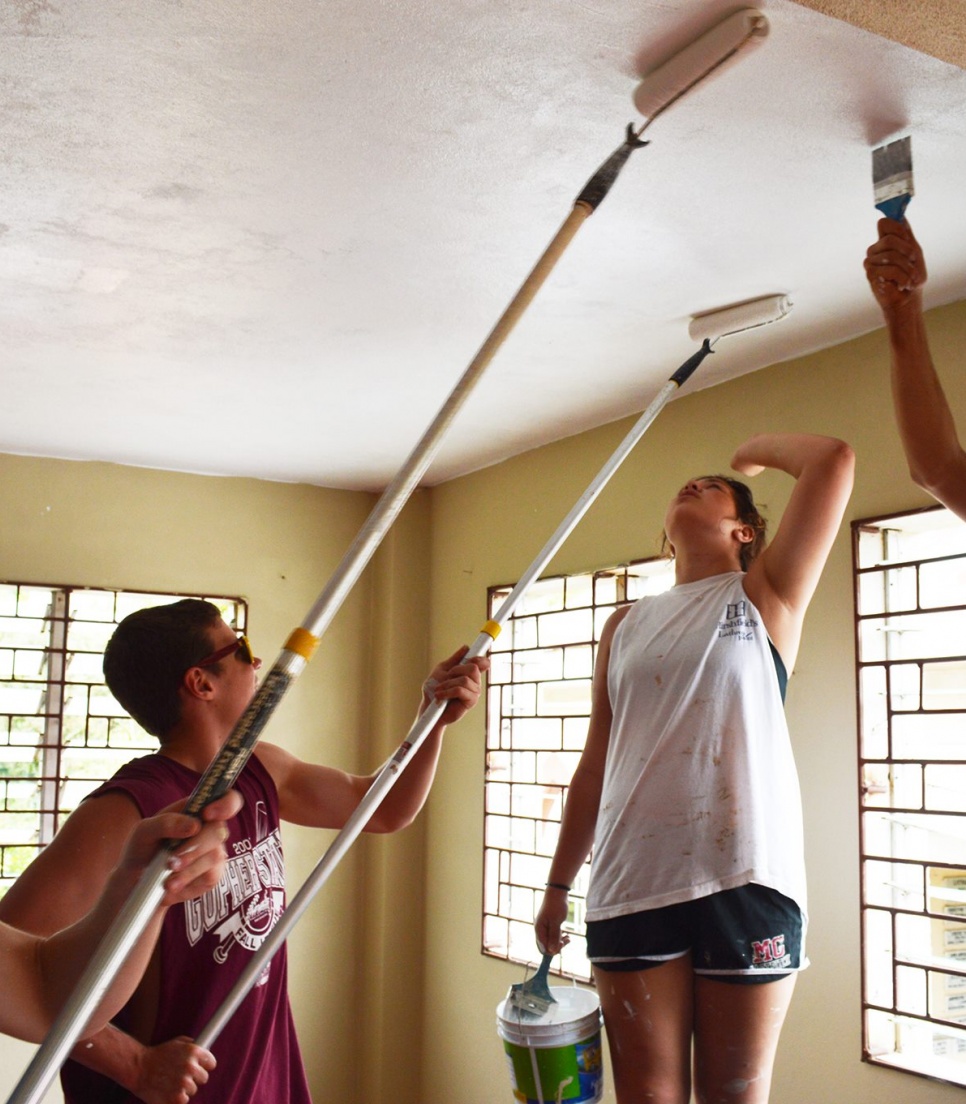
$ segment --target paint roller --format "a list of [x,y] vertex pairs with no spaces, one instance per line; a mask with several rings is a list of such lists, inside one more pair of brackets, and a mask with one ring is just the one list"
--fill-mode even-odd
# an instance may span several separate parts
[[[478,351],[437,416],[382,496],[305,620],[291,634],[251,702],[193,792],[184,811],[195,816],[207,804],[228,790],[243,768],[271,714],[311,658],[323,634],[435,456],[443,436],[483,372],[554,267],[580,226],[605,198],[631,152],[645,144],[639,135],[664,111],[709,76],[725,67],[744,49],[767,35],[767,19],[755,9],[747,8],[727,17],[675,56],[645,76],[635,94],[635,102],[648,119],[636,132],[629,123],[624,142],[595,173],[575,200],[573,209]],[[163,849],[142,877],[11,1096],[7,1104],[37,1104],[76,1041],[108,985],[162,898],[167,856]]]
[[[530,586],[536,580],[667,403],[712,351],[712,340],[776,321],[786,316],[792,306],[786,296],[771,296],[696,317],[691,323],[703,334],[701,348],[674,372],[537,555],[490,621],[486,622],[467,654],[466,659],[485,655]],[[255,983],[337,865],[354,842],[443,713],[447,703],[434,701],[424,710],[390,760],[383,767],[358,806],[253,956],[220,1006],[196,1038],[198,1045],[210,1048],[229,1019]]]
[[752,8],[744,8],[731,14],[695,41],[647,74],[638,86],[633,97],[636,108],[648,121],[636,132],[637,138],[659,116],[709,76],[719,74],[736,61],[740,53],[761,43],[768,34],[768,21],[760,11]]
[[731,66],[741,54],[762,42],[768,33],[768,20],[758,9],[744,8],[733,13],[711,28],[700,37],[643,76],[633,95],[634,104],[646,121],[635,129],[634,124],[628,124],[624,142],[598,170],[575,201],[575,213],[580,207],[586,210],[579,218],[584,218],[593,211],[610,188],[632,151],[649,144],[640,137],[660,115],[706,79]]
[[719,338],[769,324],[786,316],[793,306],[788,295],[779,294],[742,302],[729,307],[693,316],[688,328],[689,336],[700,343],[708,340],[713,346]]

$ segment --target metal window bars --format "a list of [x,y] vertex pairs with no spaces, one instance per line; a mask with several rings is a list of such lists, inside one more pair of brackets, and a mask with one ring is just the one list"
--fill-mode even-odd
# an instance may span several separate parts
[[865,1060],[966,1086],[966,527],[939,507],[853,522],[862,932],[862,995]]

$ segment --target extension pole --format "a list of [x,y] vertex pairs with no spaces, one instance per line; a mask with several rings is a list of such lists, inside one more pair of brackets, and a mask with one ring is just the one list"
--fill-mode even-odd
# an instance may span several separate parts
[[[604,199],[633,150],[647,144],[634,136],[629,124],[624,141],[600,167],[577,197],[570,213],[470,363],[428,430],[385,491],[304,621],[292,633],[239,721],[191,794],[184,812],[193,816],[228,790],[244,767],[274,709],[311,658],[323,634],[435,456],[446,431],[484,371],[547,278],[580,227]],[[108,932],[91,965],[8,1100],[8,1104],[36,1104],[72,1048],[112,976],[129,953],[162,895],[160,888],[165,876],[166,866],[160,859],[146,869],[127,904]],[[96,972],[94,962],[103,964]]]
[[[446,702],[432,702],[421,714],[396,752],[380,771],[358,806],[239,976],[234,986],[196,1039],[198,1044],[209,1048],[336,866],[361,832],[446,708]],[[485,655],[528,588],[545,569],[552,558],[657,416],[670,397],[688,378],[712,349],[709,341],[705,340],[701,348],[672,375],[544,546],[500,607],[493,620],[487,622],[466,654],[466,660]]]

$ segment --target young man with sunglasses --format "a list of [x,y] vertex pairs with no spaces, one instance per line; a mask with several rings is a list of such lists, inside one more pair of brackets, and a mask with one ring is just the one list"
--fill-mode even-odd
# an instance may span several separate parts
[[[168,911],[155,958],[139,990],[114,1023],[76,1048],[62,1075],[67,1104],[105,1104],[142,1100],[150,1104],[185,1104],[203,1082],[198,1070],[215,1065],[213,1057],[190,1041],[210,1019],[284,908],[284,873],[279,820],[328,829],[341,829],[375,778],[303,762],[279,747],[261,740],[234,785],[245,805],[230,827],[228,868],[221,882],[200,901]],[[211,603],[192,599],[136,612],[121,622],[106,649],[103,668],[110,690],[136,721],[160,740],[160,752],[130,762],[82,804],[0,903],[0,919],[40,935],[64,926],[91,905],[134,822],[191,791],[252,699],[260,664],[245,638],[234,633]],[[285,947],[281,948],[213,1045],[221,1060],[202,1093],[207,1104],[307,1104],[310,1100],[287,996]],[[367,832],[391,832],[407,826],[418,813],[431,787],[445,726],[459,719],[479,698],[485,658],[463,663],[464,648],[437,665],[427,683],[434,699],[448,703],[440,721],[367,824]]]

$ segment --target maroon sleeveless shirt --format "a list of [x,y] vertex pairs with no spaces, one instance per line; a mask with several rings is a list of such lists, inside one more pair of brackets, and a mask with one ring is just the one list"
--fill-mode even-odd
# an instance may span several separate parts
[[[244,808],[229,825],[228,866],[219,884],[199,898],[168,909],[160,939],[160,986],[157,1018],[151,1042],[160,1043],[181,1035],[196,1037],[227,996],[241,971],[274,925],[285,906],[284,867],[279,828],[278,796],[272,777],[253,754],[234,785],[244,798]],[[311,1104],[287,993],[286,948],[283,944],[225,1026],[211,1049],[219,1063],[194,1099],[203,1104]],[[153,754],[129,762],[87,800],[118,790],[129,795],[145,818],[190,793],[200,775],[163,755]],[[134,1104],[137,1098],[109,1079],[69,1060],[61,1075],[66,1104]],[[126,1008],[113,1021],[123,1030],[127,1021]]]

